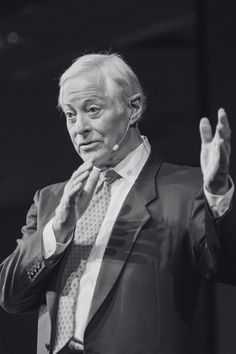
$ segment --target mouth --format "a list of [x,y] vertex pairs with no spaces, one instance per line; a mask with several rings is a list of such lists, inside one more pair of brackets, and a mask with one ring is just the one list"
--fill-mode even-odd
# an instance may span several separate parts
[[79,145],[79,149],[86,150],[92,149],[98,145],[99,143],[99,141],[92,141],[88,142],[84,142],[80,144]]

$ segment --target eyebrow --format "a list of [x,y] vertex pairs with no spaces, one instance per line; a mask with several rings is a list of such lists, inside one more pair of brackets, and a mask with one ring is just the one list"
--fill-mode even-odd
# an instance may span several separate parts
[[69,108],[73,110],[74,110],[73,106],[69,103],[65,103],[67,104],[62,104],[62,106],[61,106],[63,110],[68,107]]
[[106,97],[104,96],[103,96],[96,95],[92,96],[88,98],[81,98],[75,97],[67,101],[70,101],[65,103],[63,105],[62,103],[62,108],[67,107],[74,109],[73,106],[73,101],[77,99],[80,101],[81,101],[81,105],[88,104],[86,103],[97,101],[104,102]]

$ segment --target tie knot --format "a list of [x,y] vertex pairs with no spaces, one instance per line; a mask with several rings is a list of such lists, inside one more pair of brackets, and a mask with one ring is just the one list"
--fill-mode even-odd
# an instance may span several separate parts
[[109,183],[107,184],[112,184],[116,179],[120,178],[120,176],[117,172],[112,169],[108,169],[106,170],[101,172],[101,177],[102,181]]

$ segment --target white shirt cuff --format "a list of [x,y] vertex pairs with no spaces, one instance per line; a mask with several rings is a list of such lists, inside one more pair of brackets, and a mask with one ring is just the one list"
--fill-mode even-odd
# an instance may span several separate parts
[[[52,226],[54,218],[52,218],[46,225],[43,231],[43,247],[44,257],[47,259],[52,256],[61,254],[66,248],[69,244],[71,240],[65,244],[60,243],[56,242],[56,238],[54,233],[53,226]],[[72,234],[71,237],[72,239]]]
[[214,195],[207,191],[206,187],[204,185],[204,193],[207,200],[209,206],[214,217],[217,218],[222,216],[228,211],[233,195],[235,189],[234,184],[230,176],[229,177],[231,186],[230,188],[225,195]]

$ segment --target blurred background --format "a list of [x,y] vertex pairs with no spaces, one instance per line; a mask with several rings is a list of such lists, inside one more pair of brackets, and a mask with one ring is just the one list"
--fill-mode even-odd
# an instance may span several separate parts
[[[228,113],[235,136],[236,127],[235,78],[236,74],[235,19],[236,3],[232,0],[225,2],[210,0],[148,0],[144,1],[126,0],[113,1],[47,0],[1,0],[0,8],[0,203],[1,242],[0,262],[16,247],[16,238],[21,236],[20,230],[25,221],[25,216],[36,190],[46,185],[67,179],[78,165],[79,161],[67,134],[64,120],[57,109],[58,80],[63,71],[71,64],[72,60],[81,54],[100,51],[111,51],[120,53],[137,73],[144,87],[149,104],[140,130],[159,148],[161,154],[166,160],[182,164],[199,165],[200,140],[198,127],[201,116],[209,116],[212,124],[216,124],[217,108],[224,107]],[[205,284],[202,290],[195,326],[196,348],[204,343],[207,354],[236,354],[236,287],[219,284]],[[35,354],[37,325],[36,316],[23,316],[9,315],[0,309],[0,354]],[[231,175],[236,177],[235,142],[232,147],[232,162]]]

